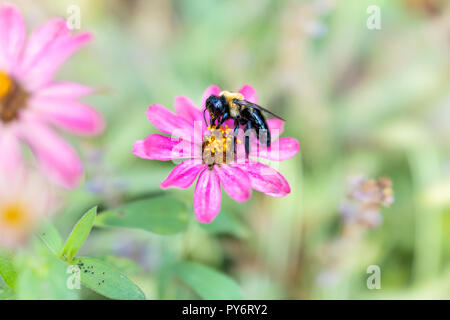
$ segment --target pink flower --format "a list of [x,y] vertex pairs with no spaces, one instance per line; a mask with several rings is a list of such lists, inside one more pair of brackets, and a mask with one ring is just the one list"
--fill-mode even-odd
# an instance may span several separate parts
[[78,101],[81,97],[91,94],[94,90],[83,85],[69,82],[54,82],[53,78],[57,70],[69,57],[92,39],[92,34],[82,33],[73,36],[63,19],[53,19],[38,28],[26,40],[26,31],[23,18],[18,8],[10,4],[0,5],[0,170],[9,171],[17,170],[22,161],[21,141],[30,147],[42,170],[51,178],[66,187],[76,186],[83,172],[82,165],[74,149],[53,131],[53,127],[81,135],[94,135],[100,133],[105,126],[101,115],[87,105]]
[[57,201],[57,190],[45,182],[40,175],[28,168],[21,167],[13,173],[9,172],[4,173],[0,172],[0,181],[8,180],[8,183],[0,183],[0,247],[14,248],[25,243],[39,225],[57,209],[56,205]]
[[[193,102],[187,97],[176,97],[175,102],[176,115],[161,105],[150,105],[147,111],[147,118],[162,132],[171,136],[152,134],[145,139],[136,141],[132,152],[139,158],[164,161],[179,159],[186,159],[175,167],[166,180],[161,183],[161,188],[175,187],[186,189],[198,178],[194,193],[194,211],[197,218],[201,223],[210,223],[220,211],[221,199],[221,186],[232,199],[238,202],[244,202],[250,198],[252,188],[273,197],[282,197],[290,193],[290,187],[285,178],[273,168],[251,158],[258,157],[278,161],[285,160],[294,156],[299,150],[299,145],[297,140],[293,138],[278,138],[283,129],[283,122],[278,119],[267,119],[272,136],[272,149],[262,148],[257,139],[251,139],[252,145],[250,156],[250,160],[245,158],[242,144],[239,137],[236,158],[229,154],[233,133],[226,122],[221,130],[207,128],[203,118],[203,111],[197,108]],[[239,92],[243,94],[246,100],[257,103],[257,96],[254,88],[246,84]],[[218,86],[212,85],[204,93],[202,103],[203,108],[207,98],[213,94],[218,96],[221,90]]]

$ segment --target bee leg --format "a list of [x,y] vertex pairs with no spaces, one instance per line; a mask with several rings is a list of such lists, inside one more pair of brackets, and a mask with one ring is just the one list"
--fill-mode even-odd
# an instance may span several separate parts
[[258,154],[259,154],[260,150],[260,143],[264,143],[266,140],[266,136],[264,134],[264,130],[257,126],[256,125],[255,130],[256,138],[259,143],[256,144],[256,146]]
[[218,124],[216,128],[217,129],[219,129],[222,125],[229,117],[228,113],[225,113],[222,117],[218,122]]
[[268,148],[270,148],[271,144],[271,135],[269,130],[267,129],[260,129],[258,133],[259,140],[266,144],[267,149]]
[[237,159],[237,139],[239,128],[239,122],[237,119],[234,121],[235,129],[234,127],[233,138],[233,146],[232,153],[233,151],[235,162]]
[[249,121],[247,124],[245,132],[245,147],[246,159],[250,158],[249,157],[250,151],[250,138],[252,126],[251,122]]
[[210,123],[209,127],[212,128],[214,125],[215,127],[216,118],[212,117],[211,116]]
[[256,131],[256,133],[260,144],[258,144],[258,153],[259,151],[259,147],[265,145],[266,148],[269,149],[271,145],[271,134],[268,128],[262,127],[258,128],[257,126]]

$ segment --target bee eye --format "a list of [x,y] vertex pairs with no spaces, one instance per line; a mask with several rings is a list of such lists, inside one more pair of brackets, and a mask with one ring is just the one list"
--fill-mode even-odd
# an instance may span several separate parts
[[206,107],[207,109],[216,111],[217,110],[221,110],[222,107],[221,104],[220,100],[216,97],[214,96],[210,96],[206,101]]

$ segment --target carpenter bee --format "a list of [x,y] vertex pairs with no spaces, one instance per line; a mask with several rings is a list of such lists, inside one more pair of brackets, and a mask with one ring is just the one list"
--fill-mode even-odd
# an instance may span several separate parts
[[206,124],[205,112],[208,111],[211,118],[210,126],[214,126],[218,130],[226,120],[233,119],[234,121],[234,133],[233,152],[236,150],[237,136],[240,125],[245,125],[245,148],[246,158],[248,158],[250,151],[250,131],[254,129],[258,140],[261,137],[265,136],[265,142],[267,147],[271,147],[271,135],[265,118],[262,112],[265,112],[275,117],[284,121],[285,120],[266,109],[258,105],[244,99],[243,94],[227,91],[222,91],[218,96],[212,95],[208,97],[205,104],[204,115],[205,122]]

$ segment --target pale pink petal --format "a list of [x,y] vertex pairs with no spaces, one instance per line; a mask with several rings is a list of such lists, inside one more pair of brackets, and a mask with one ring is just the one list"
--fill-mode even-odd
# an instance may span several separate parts
[[5,128],[1,128],[0,139],[0,171],[5,174],[17,172],[17,170],[21,167],[22,161],[21,149],[20,142],[18,138],[14,133],[7,130]]
[[210,170],[207,168],[201,173],[197,182],[196,187],[194,193],[194,212],[196,217],[199,222],[204,223],[208,223],[212,222],[220,210],[221,200],[221,194],[220,181],[214,170]]
[[37,63],[41,60],[45,59],[46,53],[54,47],[60,44],[70,38],[71,32],[67,26],[67,22],[62,19],[57,18],[49,21],[34,30],[30,36],[26,44],[22,57],[19,69],[19,76],[33,67],[33,65]]
[[179,137],[182,137],[187,140],[190,139],[193,133],[193,124],[187,120],[173,113],[163,106],[154,104],[148,107],[146,114],[150,122],[155,126],[162,132],[168,134]]
[[179,164],[173,169],[169,175],[161,184],[161,188],[165,189],[172,186],[184,189],[190,187],[195,180],[198,175],[205,167],[200,160],[190,159]]
[[41,119],[64,130],[77,134],[88,135],[96,135],[102,132],[105,126],[102,115],[91,107],[75,100],[56,98],[35,97],[30,100],[29,105],[33,112]]
[[22,15],[21,15],[20,11],[15,5],[9,4],[4,4],[0,6],[0,69],[8,72],[13,69],[18,61],[26,36],[26,30]]
[[271,119],[267,119],[267,123],[271,134],[271,140],[273,141],[277,140],[284,130],[284,121],[280,119],[272,118]]
[[268,166],[257,162],[242,165],[243,169],[247,172],[251,182],[252,188],[258,191],[266,194],[273,197],[282,197],[290,193],[290,188],[288,183],[284,177],[274,169]]
[[81,162],[73,148],[70,145],[60,138],[45,126],[36,121],[30,121],[24,120],[20,128],[20,136],[28,143],[41,167],[48,176],[67,188],[72,188],[77,185],[82,175],[83,170]]
[[221,182],[221,184],[226,193],[233,199],[238,202],[242,202],[246,201],[250,198],[251,192],[251,185],[250,180],[247,174],[240,168],[227,165],[223,165],[220,167],[215,166],[215,170]]
[[261,144],[257,145],[252,145],[250,156],[253,157],[259,157],[275,161],[283,161],[291,158],[295,156],[299,151],[299,143],[296,139],[289,137],[283,137],[278,140],[273,141],[270,148],[268,148],[264,145]]
[[190,157],[191,151],[194,147],[191,143],[184,140],[165,136],[158,134],[152,134],[145,139],[136,141],[133,146],[133,154],[141,158],[145,159],[165,161],[170,160]]
[[208,87],[203,94],[202,98],[201,107],[200,109],[203,110],[205,107],[205,103],[208,97],[212,95],[218,96],[220,94],[221,90],[219,86],[215,85],[212,85]]
[[187,120],[192,122],[197,121],[203,121],[203,118],[202,113],[199,108],[197,108],[193,101],[187,97],[183,96],[179,96],[175,98],[175,109],[177,113],[177,115],[182,117]]
[[59,98],[66,99],[77,99],[94,93],[94,90],[90,87],[81,84],[68,82],[53,82],[42,88],[35,95],[40,98],[41,97]]
[[248,85],[244,85],[239,91],[239,93],[243,94],[245,99],[245,100],[249,101],[253,103],[258,103],[258,99],[256,91],[252,86]]
[[47,84],[53,79],[54,75],[61,65],[77,51],[83,46],[92,40],[92,35],[88,33],[83,33],[64,40],[60,43],[53,45],[42,53],[42,55],[21,75],[21,79],[25,82],[25,85],[28,90],[34,91],[42,87]]

